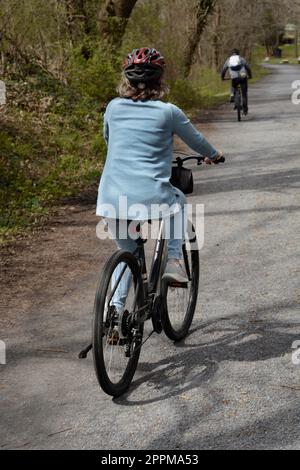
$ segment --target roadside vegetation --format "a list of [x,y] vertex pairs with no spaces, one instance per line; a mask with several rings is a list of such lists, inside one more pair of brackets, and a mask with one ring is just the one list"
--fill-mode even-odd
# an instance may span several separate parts
[[[242,0],[151,0],[116,0],[112,2],[95,0],[48,0],[0,0],[0,79],[5,80],[7,92],[7,105],[0,107],[0,239],[2,243],[40,226],[58,204],[66,198],[75,196],[88,187],[98,182],[105,157],[105,146],[102,136],[102,119],[106,104],[115,96],[123,57],[131,49],[141,44],[160,48],[168,62],[167,80],[171,88],[170,99],[192,115],[222,103],[228,99],[229,85],[220,81],[220,68],[232,47],[240,47],[242,52],[253,64],[255,80],[267,74],[261,63],[266,54],[264,45],[271,40],[265,30],[254,30],[255,18],[260,13],[273,28],[281,27],[292,13],[291,2],[274,0],[249,2]],[[270,14],[270,5],[278,2],[278,11]],[[293,54],[288,46],[283,48],[285,54]],[[274,46],[279,42],[273,38]]]
[[[264,60],[268,57],[267,63],[274,64],[274,65],[279,64],[284,64],[288,63],[292,65],[299,64],[300,66],[300,45],[298,51],[297,50],[294,44],[282,44],[278,47],[281,49],[282,54],[281,58],[277,58],[273,56],[268,56],[264,47],[258,45],[255,50],[254,59],[255,60],[261,59]],[[298,52],[299,50],[299,56]]]

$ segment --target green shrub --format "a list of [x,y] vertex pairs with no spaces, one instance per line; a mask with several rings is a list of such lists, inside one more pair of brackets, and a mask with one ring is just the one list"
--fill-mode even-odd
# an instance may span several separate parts
[[171,89],[170,100],[177,104],[178,106],[186,108],[193,108],[197,103],[199,104],[201,97],[198,91],[189,81],[185,80],[177,80],[172,86],[171,84]]
[[69,75],[69,80],[70,84],[82,98],[86,98],[94,102],[94,105],[102,105],[116,95],[116,88],[118,81],[118,77],[116,73],[117,62],[113,63],[111,51],[106,46],[99,44],[96,46],[88,44],[88,53],[90,56],[87,60],[82,53],[82,47],[75,50],[70,60]]

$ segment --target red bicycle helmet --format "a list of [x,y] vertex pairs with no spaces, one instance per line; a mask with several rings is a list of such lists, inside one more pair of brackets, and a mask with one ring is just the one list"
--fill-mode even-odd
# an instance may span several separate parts
[[148,82],[158,80],[162,75],[163,71],[165,67],[165,62],[164,58],[160,53],[160,52],[153,48],[145,48],[135,49],[126,57],[124,64],[124,72],[129,81],[135,83]]

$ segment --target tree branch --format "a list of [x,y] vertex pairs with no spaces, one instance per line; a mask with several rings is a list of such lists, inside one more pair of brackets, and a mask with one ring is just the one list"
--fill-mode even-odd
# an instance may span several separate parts
[[184,77],[187,78],[189,75],[192,66],[194,62],[195,53],[200,40],[202,34],[207,24],[209,16],[213,13],[215,6],[217,0],[198,0],[196,8],[196,28],[192,32],[188,40],[184,55],[183,72]]
[[127,24],[137,0],[106,0],[102,8],[99,13],[99,26],[100,34],[112,44],[116,48],[120,47],[126,28]]

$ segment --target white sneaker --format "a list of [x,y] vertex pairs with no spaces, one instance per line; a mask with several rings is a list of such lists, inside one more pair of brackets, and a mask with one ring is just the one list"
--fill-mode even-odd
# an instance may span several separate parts
[[162,280],[170,282],[186,283],[189,282],[187,275],[184,268],[179,260],[171,259],[169,260],[168,260]]

